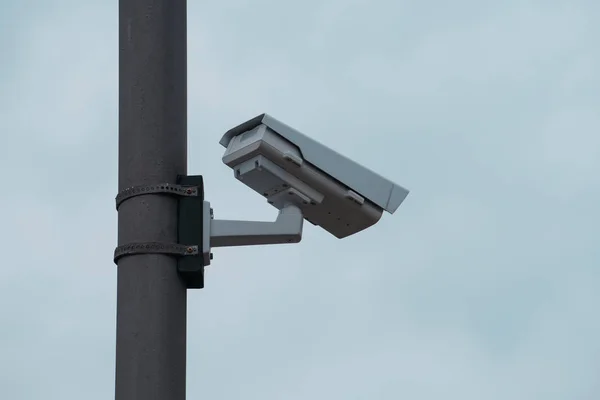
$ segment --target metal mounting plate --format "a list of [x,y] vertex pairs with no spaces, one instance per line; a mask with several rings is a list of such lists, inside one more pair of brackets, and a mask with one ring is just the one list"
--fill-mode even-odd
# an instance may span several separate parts
[[[193,243],[202,246],[203,242],[203,218],[204,188],[202,175],[196,176],[179,176],[177,182],[182,187],[188,188],[189,187],[198,188],[195,196],[186,195],[178,200],[178,243]],[[189,289],[200,289],[204,287],[204,270],[205,264],[202,252],[197,252],[194,257],[183,257],[179,258],[177,267],[180,274],[186,282]]]

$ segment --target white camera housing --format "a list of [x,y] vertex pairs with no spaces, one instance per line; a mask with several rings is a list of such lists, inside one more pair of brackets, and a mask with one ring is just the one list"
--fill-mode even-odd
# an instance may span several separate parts
[[266,114],[262,114],[224,133],[220,142],[226,149],[222,159],[224,163],[233,169],[236,178],[266,198],[268,202],[281,211],[290,209],[299,210],[304,218],[311,223],[321,227],[338,238],[343,238],[366,229],[379,221],[384,210],[393,214],[407,196],[409,191],[308,137]]

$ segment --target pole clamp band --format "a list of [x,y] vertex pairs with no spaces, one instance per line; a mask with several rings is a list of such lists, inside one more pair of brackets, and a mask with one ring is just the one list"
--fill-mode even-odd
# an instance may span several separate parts
[[115,198],[117,211],[123,201],[136,196],[150,194],[162,194],[160,193],[189,197],[198,196],[199,191],[197,186],[190,186],[165,183],[152,185],[134,186],[126,189],[120,192]]
[[146,243],[132,243],[119,246],[115,249],[113,261],[117,265],[119,259],[125,256],[131,255],[148,254],[163,254],[177,256],[195,256],[199,254],[198,246],[194,245],[186,245],[155,242],[150,242]]

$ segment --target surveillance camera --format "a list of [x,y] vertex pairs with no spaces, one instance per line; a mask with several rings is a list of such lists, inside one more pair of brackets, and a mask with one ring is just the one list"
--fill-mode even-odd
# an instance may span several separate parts
[[232,168],[237,179],[261,195],[272,205],[281,211],[293,209],[300,212],[304,219],[324,229],[338,238],[343,238],[361,231],[378,222],[384,210],[393,214],[409,193],[406,189],[392,182],[310,138],[266,114],[262,114],[226,132],[219,143],[227,148],[222,159],[225,164]]

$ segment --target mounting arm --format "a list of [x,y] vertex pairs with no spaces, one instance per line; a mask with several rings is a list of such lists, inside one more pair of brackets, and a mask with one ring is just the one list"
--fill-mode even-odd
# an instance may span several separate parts
[[277,218],[274,222],[223,220],[215,220],[209,202],[204,201],[204,218],[203,251],[206,265],[210,264],[210,247],[224,247],[258,245],[293,243],[301,242],[304,219],[302,212],[297,206],[290,204],[281,209]]

